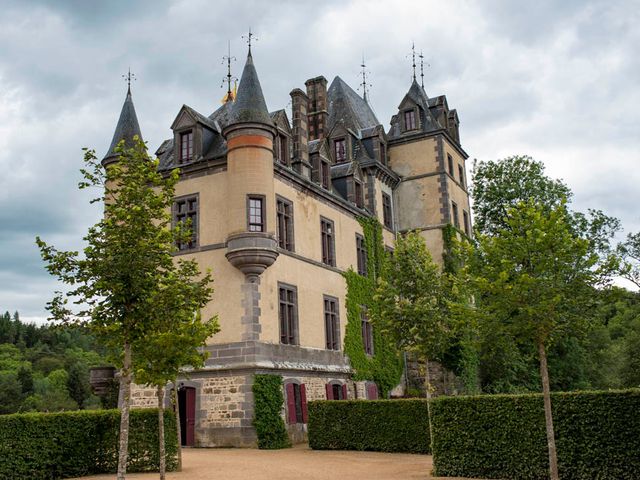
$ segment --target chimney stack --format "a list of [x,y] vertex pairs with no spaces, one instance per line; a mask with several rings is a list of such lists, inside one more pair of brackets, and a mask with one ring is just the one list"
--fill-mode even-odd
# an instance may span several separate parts
[[293,126],[292,130],[293,140],[293,159],[292,166],[297,172],[310,179],[311,167],[309,162],[308,143],[308,121],[307,110],[309,99],[307,95],[300,89],[296,88],[290,92],[292,103],[292,122]]
[[328,132],[328,128],[327,81],[325,77],[320,76],[307,80],[305,83],[307,89],[308,103],[308,108],[309,140],[323,139]]

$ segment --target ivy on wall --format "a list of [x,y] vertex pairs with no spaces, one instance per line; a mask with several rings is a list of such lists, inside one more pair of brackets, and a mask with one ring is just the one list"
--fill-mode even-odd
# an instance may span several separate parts
[[254,396],[254,418],[253,423],[256,429],[258,444],[258,448],[263,449],[277,449],[286,448],[291,446],[281,413],[284,403],[282,377],[278,375],[260,374],[254,375],[254,381],[252,389]]
[[372,303],[378,276],[383,270],[386,254],[382,238],[382,227],[377,219],[360,217],[358,220],[362,227],[367,255],[367,276],[362,276],[350,269],[344,273],[347,286],[346,304],[347,320],[345,329],[344,350],[354,371],[353,379],[357,381],[367,380],[376,382],[383,398],[400,382],[403,369],[402,356],[393,343],[383,336],[377,329],[373,328],[373,355],[365,354],[361,328],[361,316],[362,310]]

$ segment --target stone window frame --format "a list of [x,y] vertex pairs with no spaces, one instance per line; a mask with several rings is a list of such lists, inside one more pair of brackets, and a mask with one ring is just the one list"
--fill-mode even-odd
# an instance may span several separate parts
[[284,133],[279,129],[275,136],[274,149],[274,156],[277,161],[283,165],[289,166],[290,162],[290,153],[289,136]]
[[[335,236],[335,225],[333,221],[323,216],[320,216],[321,247],[321,257],[323,264],[335,267],[336,263]],[[324,227],[326,225],[330,227],[330,231]]]
[[452,209],[452,215],[453,225],[458,229],[460,229],[460,225],[459,212],[458,206],[456,202],[452,201],[451,203]]
[[463,208],[463,223],[465,235],[466,234],[469,238],[470,234],[470,220],[469,213],[465,210]]
[[[262,194],[247,194],[246,205],[247,231],[252,232],[266,232],[266,220],[265,216],[266,208],[266,196]],[[252,201],[260,201],[260,223],[252,221]]]
[[[334,401],[348,400],[348,386],[346,382],[338,380],[331,380],[325,384],[325,395],[327,400],[336,400]],[[338,392],[339,398],[336,398],[336,392]]]
[[460,183],[463,188],[466,188],[465,182],[464,169],[462,165],[460,164],[458,164],[458,169],[459,179]]
[[379,153],[379,158],[381,163],[386,166],[387,164],[387,147],[385,143],[381,138],[378,143],[379,143],[379,149],[378,147]]
[[308,418],[306,391],[306,384],[295,378],[291,378],[283,380],[283,385],[285,401],[285,416],[288,424],[294,425],[297,424],[307,424]]
[[393,204],[391,195],[385,192],[382,192],[383,222],[384,226],[390,229],[393,228],[393,209],[392,204]]
[[[324,294],[323,297],[323,315],[325,327],[325,346],[327,350],[340,351],[341,349],[340,322],[339,299],[336,297]],[[331,305],[333,305],[333,310],[329,306]]]
[[357,273],[363,276],[367,276],[368,268],[368,264],[367,251],[364,236],[358,233],[355,234],[356,240],[357,266]]
[[353,179],[354,191],[354,202],[358,208],[364,208],[364,183],[354,177]]
[[[194,130],[195,129],[192,128],[179,132],[178,136],[179,140],[178,159],[180,164],[188,163],[193,161],[194,155]],[[189,139],[186,145],[187,155],[184,155],[185,148],[184,140],[186,136]]]
[[449,175],[453,178],[455,179],[454,172],[453,162],[453,158],[451,154],[449,153],[447,153],[448,171]]
[[[299,326],[298,303],[298,293],[297,286],[278,281],[278,320],[280,344],[291,345],[299,345]],[[286,314],[286,318],[283,318],[283,304],[287,307]],[[289,293],[293,293],[293,300],[289,300]],[[282,298],[282,291],[287,293],[286,298]]]
[[192,218],[192,240],[187,244],[177,243],[176,246],[179,252],[196,249],[199,245],[199,209],[200,205],[199,194],[197,191],[196,193],[182,195],[177,197],[174,197],[171,210],[172,222],[172,227],[176,228],[179,222],[184,221],[179,218],[181,216],[178,212],[178,204],[183,202],[188,205],[189,201],[195,201],[195,212],[190,216],[190,209],[185,214],[185,219]]
[[[276,231],[279,248],[295,253],[294,217],[294,207],[293,202],[279,195],[276,195]],[[281,229],[284,231],[284,238],[282,238]],[[283,211],[280,210],[280,205],[283,205]],[[289,209],[289,213],[286,212],[287,208]],[[281,225],[284,220],[284,226]],[[287,218],[291,219],[287,222]]]

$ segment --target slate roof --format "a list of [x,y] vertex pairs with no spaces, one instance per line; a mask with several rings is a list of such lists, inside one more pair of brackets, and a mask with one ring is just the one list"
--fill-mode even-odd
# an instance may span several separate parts
[[343,123],[345,127],[359,133],[361,130],[381,124],[380,123],[366,101],[361,97],[345,82],[337,75],[332,82],[327,92],[329,123],[330,130],[338,123]]
[[257,73],[255,68],[250,49],[249,51],[246,63],[242,74],[232,112],[232,123],[260,123],[272,126],[273,124],[266,105]]
[[214,131],[219,133],[220,131],[219,127],[214,120],[201,114],[192,108],[187,105],[183,105],[183,109],[187,110],[196,120],[206,126],[210,129]]
[[125,139],[125,147],[130,148],[134,145],[133,138],[136,134],[141,140],[142,137],[130,90],[130,88],[127,93],[115,131],[109,148],[105,156],[102,161],[104,163],[108,160],[117,157],[115,149],[121,140]]
[[228,125],[231,123],[232,119],[231,114],[232,116],[233,101],[225,103],[215,111],[207,118],[215,122],[219,125],[220,129],[224,129]]

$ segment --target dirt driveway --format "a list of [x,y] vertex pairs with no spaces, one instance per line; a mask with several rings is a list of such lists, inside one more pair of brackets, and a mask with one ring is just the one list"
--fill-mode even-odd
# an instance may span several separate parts
[[[183,449],[183,472],[169,473],[166,479],[177,480],[207,480],[211,479],[240,480],[321,480],[339,478],[354,480],[434,480],[429,474],[432,467],[431,457],[424,455],[378,453],[373,452],[315,451],[304,445],[289,449],[270,451],[251,449]],[[126,475],[131,479],[158,479],[158,473]],[[112,480],[116,475],[101,475],[83,478],[94,480]],[[449,477],[445,480],[456,480]]]

